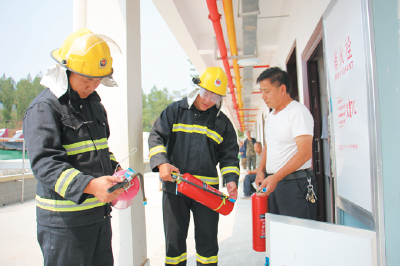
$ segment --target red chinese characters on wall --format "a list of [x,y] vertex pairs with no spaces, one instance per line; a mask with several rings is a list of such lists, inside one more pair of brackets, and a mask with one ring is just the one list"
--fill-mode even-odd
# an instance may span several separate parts
[[[334,56],[333,65],[334,63],[335,81],[337,81],[338,80],[350,70],[353,68],[352,52],[351,47],[351,41],[349,36],[345,39],[344,48],[345,46],[345,51],[343,51],[343,48],[341,44],[339,47],[339,59],[337,51],[335,51],[333,55]],[[339,66],[338,63],[338,59],[339,61]]]
[[348,60],[352,57],[351,50],[351,42],[349,36],[346,40],[345,47],[346,45],[346,52],[347,60]]
[[358,150],[358,144],[349,144],[347,145],[339,145],[339,149],[340,151],[349,150]]
[[357,111],[355,107],[356,100],[349,100],[345,101],[342,97],[338,97],[337,99],[338,113],[337,111],[338,116],[339,126],[340,128],[345,126],[346,124],[347,119],[354,117],[357,113]]
[[334,54],[334,67],[335,73],[338,69],[338,65],[337,56],[337,51],[335,51]]

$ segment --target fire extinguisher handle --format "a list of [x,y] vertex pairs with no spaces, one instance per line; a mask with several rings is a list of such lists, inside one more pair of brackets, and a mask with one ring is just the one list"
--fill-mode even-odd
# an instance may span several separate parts
[[264,189],[258,190],[257,189],[256,193],[265,193],[266,192],[266,188],[262,188]]
[[124,187],[124,186],[129,184],[129,181],[126,179],[125,178],[122,182],[118,183],[107,189],[108,194],[109,193],[113,193],[116,190],[120,188]]

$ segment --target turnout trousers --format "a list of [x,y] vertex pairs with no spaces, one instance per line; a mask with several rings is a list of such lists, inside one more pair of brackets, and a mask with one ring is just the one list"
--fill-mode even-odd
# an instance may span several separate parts
[[182,266],[187,264],[187,257],[186,242],[190,218],[190,210],[193,214],[195,235],[196,253],[196,257],[197,265],[208,265],[210,266],[217,265],[218,259],[218,238],[217,240],[218,228],[219,214],[207,207],[184,195],[177,195],[163,191],[163,215],[166,253],[165,266],[176,265]]
[[113,266],[113,257],[111,243],[112,234],[110,216],[106,217],[100,222],[93,224],[84,226],[69,228],[60,228],[43,226],[39,224],[37,226],[37,236],[43,255],[45,266]]

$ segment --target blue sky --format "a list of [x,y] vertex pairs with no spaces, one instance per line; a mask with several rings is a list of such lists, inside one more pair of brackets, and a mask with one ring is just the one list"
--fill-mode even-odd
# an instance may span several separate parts
[[[0,28],[2,36],[0,43],[0,76],[12,77],[17,82],[22,78],[26,78],[29,73],[33,78],[40,72],[45,73],[46,69],[55,63],[50,56],[50,52],[60,46],[65,38],[73,31],[73,0],[58,1],[50,0],[29,1],[15,0],[0,0]],[[159,89],[167,87],[169,91],[186,89],[191,90],[191,66],[186,55],[167,26],[151,0],[141,0],[142,71],[142,87],[147,94],[155,84]]]

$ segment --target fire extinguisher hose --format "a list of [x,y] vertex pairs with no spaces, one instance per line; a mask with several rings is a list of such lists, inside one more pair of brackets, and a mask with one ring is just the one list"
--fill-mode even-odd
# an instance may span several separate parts
[[222,198],[223,200],[221,206],[224,204],[225,204],[225,200],[227,199],[232,202],[235,203],[235,200],[231,198],[228,197],[228,196],[221,192],[221,194],[215,192],[207,189],[207,188],[200,186],[194,183],[183,178],[182,177],[180,174],[174,173],[173,172],[172,176],[175,181],[179,180],[180,181],[185,182],[193,186],[203,190],[204,191],[205,191],[218,196]]

